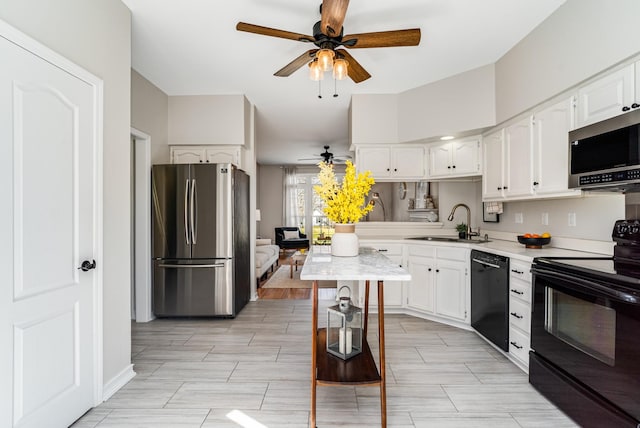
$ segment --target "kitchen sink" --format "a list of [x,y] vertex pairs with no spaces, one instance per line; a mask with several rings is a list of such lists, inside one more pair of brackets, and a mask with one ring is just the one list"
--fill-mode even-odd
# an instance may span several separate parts
[[480,238],[474,239],[462,239],[455,236],[421,236],[417,237],[411,237],[406,239],[419,240],[439,242],[447,242],[468,243],[483,243],[490,242],[489,240]]

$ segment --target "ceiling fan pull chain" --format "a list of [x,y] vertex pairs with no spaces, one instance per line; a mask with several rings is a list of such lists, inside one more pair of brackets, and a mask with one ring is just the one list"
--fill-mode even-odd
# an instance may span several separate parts
[[334,91],[333,98],[338,97],[337,88],[337,79],[334,79]]
[[321,80],[318,80],[318,98],[320,99],[322,98],[321,91]]

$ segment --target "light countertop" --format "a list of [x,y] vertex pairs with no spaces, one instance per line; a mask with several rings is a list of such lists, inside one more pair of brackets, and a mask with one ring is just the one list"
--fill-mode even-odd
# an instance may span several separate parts
[[340,280],[405,281],[410,280],[411,276],[408,271],[394,263],[387,257],[370,248],[361,247],[359,255],[354,257],[335,257],[330,254],[331,246],[313,246],[305,261],[300,276],[301,280]]

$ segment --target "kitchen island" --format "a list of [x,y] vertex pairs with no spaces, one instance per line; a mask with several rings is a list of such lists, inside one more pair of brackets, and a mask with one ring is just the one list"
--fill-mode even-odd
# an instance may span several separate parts
[[[301,280],[312,280],[312,343],[310,427],[316,428],[316,386],[343,385],[368,385],[380,387],[381,427],[386,428],[386,397],[383,284],[385,280],[400,281],[410,280],[411,276],[406,270],[375,250],[361,247],[359,255],[355,257],[332,257],[329,246],[314,246],[307,258],[300,275]],[[351,359],[344,361],[329,354],[326,350],[326,328],[318,329],[318,284],[319,280],[365,280],[365,293],[363,317],[363,336],[362,353]],[[369,285],[371,281],[377,281],[378,305],[379,373],[367,342]]]

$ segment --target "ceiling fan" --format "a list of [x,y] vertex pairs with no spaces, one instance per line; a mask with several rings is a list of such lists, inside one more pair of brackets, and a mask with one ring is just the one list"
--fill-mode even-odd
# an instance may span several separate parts
[[306,64],[313,65],[323,54],[328,52],[338,60],[346,60],[348,64],[346,72],[355,83],[360,83],[372,76],[356,61],[346,49],[337,49],[341,47],[350,49],[384,47],[415,46],[419,44],[421,36],[420,29],[411,29],[343,35],[343,24],[350,0],[323,0],[320,9],[321,19],[313,27],[313,36],[297,33],[241,22],[237,23],[236,29],[240,31],[310,43],[316,45],[318,49],[310,49],[276,72],[274,76],[287,77]]
[[337,163],[342,163],[352,158],[348,155],[340,156],[336,157],[333,153],[329,152],[330,146],[326,145],[324,147],[325,151],[321,153],[316,157],[312,158],[308,158],[298,159],[300,161],[323,161],[330,164]]

